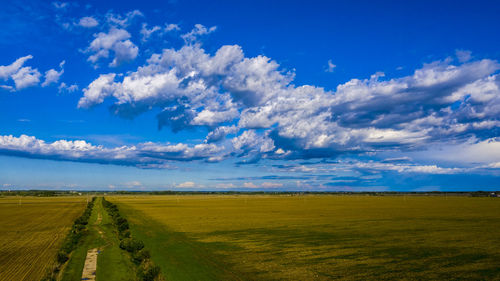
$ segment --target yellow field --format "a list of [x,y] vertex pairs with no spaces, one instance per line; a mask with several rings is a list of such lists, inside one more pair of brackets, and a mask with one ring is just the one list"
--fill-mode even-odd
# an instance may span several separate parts
[[432,196],[332,196],[328,195],[292,196],[243,196],[215,195],[173,196],[116,196],[107,198],[117,204],[131,223],[132,232],[143,240],[152,253],[153,260],[162,267],[163,274],[170,280],[238,280],[329,280],[333,279],[356,280],[418,279],[433,280],[471,279],[476,280],[500,280],[500,200],[496,198],[484,198]]
[[45,274],[47,269],[53,265],[55,255],[62,241],[76,218],[81,215],[86,205],[86,199],[79,197],[38,198],[34,197],[9,197],[0,199],[0,280],[40,280]]

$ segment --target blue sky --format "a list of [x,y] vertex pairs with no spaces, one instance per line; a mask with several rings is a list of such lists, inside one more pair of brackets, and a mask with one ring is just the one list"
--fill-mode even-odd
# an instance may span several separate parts
[[500,190],[500,39],[498,35],[500,5],[493,1],[414,1],[271,1],[180,1],[89,1],[85,2],[11,1],[1,4],[0,21],[0,189],[20,189],[205,190],[427,191]]

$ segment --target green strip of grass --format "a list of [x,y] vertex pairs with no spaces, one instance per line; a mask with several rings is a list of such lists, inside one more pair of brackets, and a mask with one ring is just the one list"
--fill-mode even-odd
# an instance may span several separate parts
[[[127,254],[119,248],[119,241],[112,224],[109,216],[103,207],[101,198],[97,198],[95,202],[92,214],[89,221],[89,230],[86,237],[73,253],[63,273],[62,278],[63,281],[77,281],[81,280],[82,273],[86,257],[87,251],[94,248],[100,248],[101,252],[98,257],[96,279],[108,281],[121,281],[134,280],[135,273],[133,271],[133,266]],[[102,219],[98,222],[99,213]]]
[[119,280],[121,281],[134,280],[135,273],[133,270],[134,266],[130,260],[130,258],[126,252],[119,248],[119,240],[111,218],[102,205],[102,198],[99,198],[99,206],[102,210],[103,214],[101,224],[101,231],[102,231],[107,243],[101,252],[98,260],[97,269],[97,280]]

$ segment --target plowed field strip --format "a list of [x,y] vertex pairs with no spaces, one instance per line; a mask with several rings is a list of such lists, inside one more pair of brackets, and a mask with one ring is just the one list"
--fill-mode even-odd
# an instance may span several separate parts
[[39,280],[53,263],[55,255],[60,244],[69,230],[73,222],[82,212],[85,207],[85,199],[79,198],[66,198],[62,200],[58,198],[23,198],[21,204],[8,204],[15,199],[0,199],[0,239],[0,280]]

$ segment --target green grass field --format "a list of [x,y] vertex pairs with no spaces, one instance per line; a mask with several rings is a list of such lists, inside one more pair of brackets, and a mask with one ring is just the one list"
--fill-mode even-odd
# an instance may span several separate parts
[[67,234],[76,218],[82,214],[86,205],[86,199],[81,197],[53,197],[49,198],[25,197],[9,197],[0,199],[0,280],[40,280],[55,262],[55,256],[64,238]]
[[145,242],[147,248],[151,250],[153,260],[162,267],[162,273],[167,280],[325,280],[330,279],[385,280],[389,279],[408,280],[500,280],[500,200],[496,198],[485,198],[430,196],[358,196],[322,195],[296,196],[251,196],[207,195],[173,196],[115,196],[106,198],[118,205],[122,213],[130,222],[132,234]]

